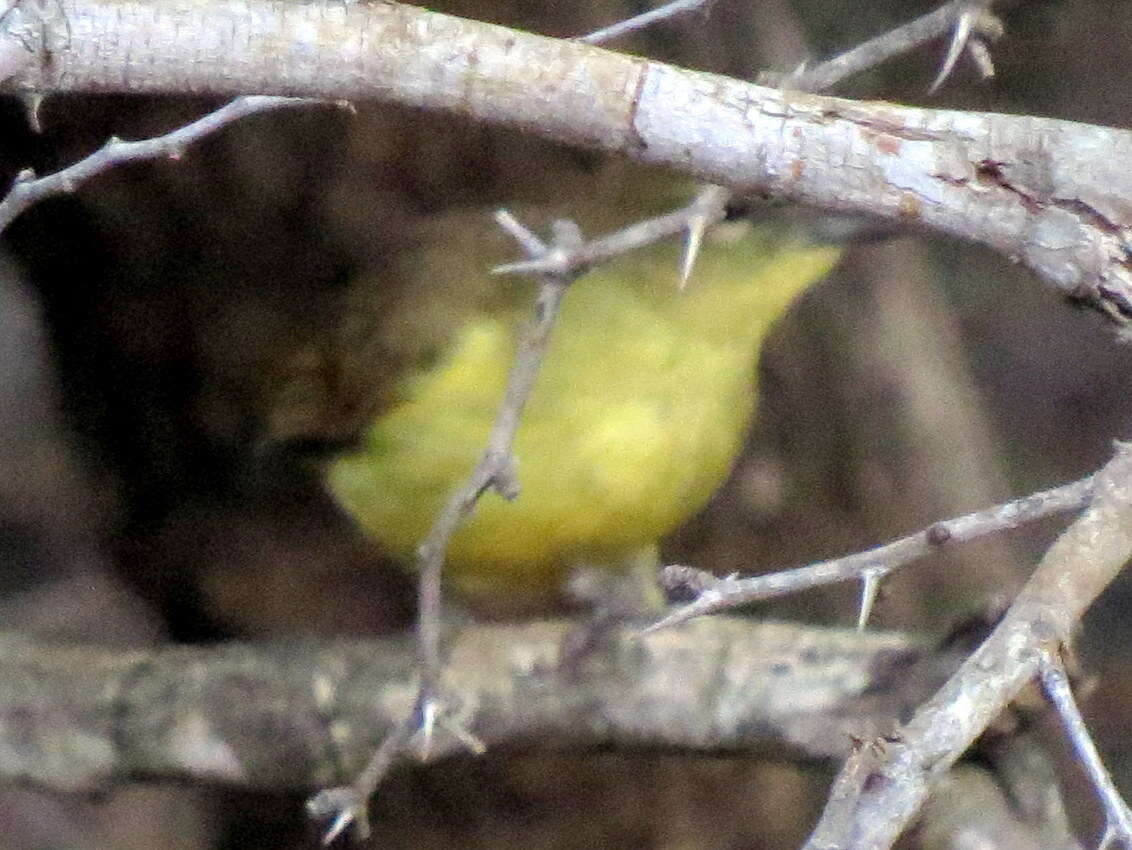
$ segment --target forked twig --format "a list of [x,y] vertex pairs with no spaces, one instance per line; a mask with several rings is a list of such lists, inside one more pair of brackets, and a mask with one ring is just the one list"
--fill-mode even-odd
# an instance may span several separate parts
[[726,213],[726,204],[730,194],[727,190],[717,186],[705,186],[689,204],[666,214],[637,222],[616,232],[584,242],[571,249],[558,248],[527,259],[499,265],[491,270],[494,275],[580,275],[600,264],[673,236],[687,233],[689,245],[681,265],[681,279],[686,281],[686,273],[690,271],[689,257],[694,260],[704,229],[722,220]]
[[825,91],[850,76],[873,68],[892,58],[909,52],[950,32],[954,35],[949,47],[949,51],[931,88],[933,92],[947,77],[973,34],[981,44],[983,39],[994,39],[1002,35],[1002,23],[989,12],[989,3],[978,0],[952,0],[933,11],[865,42],[835,57],[810,68],[803,67],[783,77],[779,83],[785,88],[816,92]]
[[1009,529],[1053,515],[1081,509],[1087,505],[1093,494],[1095,479],[1094,475],[1068,484],[970,514],[936,523],[911,535],[866,551],[793,569],[744,578],[732,576],[718,579],[704,572],[677,565],[666,567],[661,579],[670,589],[684,586],[699,594],[693,601],[678,608],[644,631],[657,631],[708,613],[714,613],[758,601],[847,580],[877,581],[902,566],[936,551],[945,544],[963,542]]
[[[214,111],[166,134],[138,141],[126,141],[113,137],[96,151],[83,159],[55,173],[37,178],[31,170],[22,170],[0,204],[0,231],[6,229],[13,220],[33,205],[53,195],[73,193],[83,183],[120,165],[158,158],[181,159],[187,147],[224,127],[250,115],[285,108],[329,102],[311,99],[271,96],[244,96],[236,99]],[[337,102],[337,106],[349,108],[345,102]]]

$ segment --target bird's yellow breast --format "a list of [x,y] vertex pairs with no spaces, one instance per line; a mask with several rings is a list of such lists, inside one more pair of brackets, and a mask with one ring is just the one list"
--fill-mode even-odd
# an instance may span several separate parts
[[[701,259],[687,293],[676,290],[674,247],[619,263],[580,279],[566,296],[545,363],[516,436],[514,451],[521,494],[512,504],[489,492],[482,497],[471,520],[456,533],[448,553],[447,574],[459,588],[472,593],[541,594],[559,584],[568,569],[581,563],[612,563],[662,538],[703,506],[726,476],[738,452],[754,408],[754,368],[758,347],[770,325],[786,308],[795,293],[824,274],[835,260],[836,249],[795,244],[773,249],[755,233],[733,244],[712,246]],[[371,425],[361,451],[337,462],[331,471],[331,487],[350,512],[387,548],[408,557],[423,538],[441,507],[478,461],[500,401],[516,345],[517,317],[477,314],[462,327],[438,363],[406,381],[404,399]]]

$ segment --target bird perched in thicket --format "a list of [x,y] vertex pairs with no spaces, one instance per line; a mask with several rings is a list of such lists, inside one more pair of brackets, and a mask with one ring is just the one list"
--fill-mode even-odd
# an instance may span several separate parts
[[[626,566],[702,508],[727,475],[739,451],[756,405],[755,365],[763,339],[797,294],[829,272],[839,249],[742,221],[728,223],[708,236],[687,288],[678,287],[679,245],[661,244],[601,267],[578,279],[567,293],[548,354],[513,444],[521,495],[511,504],[491,492],[484,494],[470,520],[455,534],[446,557],[445,576],[460,593],[511,608],[558,593],[573,566]],[[333,462],[327,475],[331,491],[351,515],[388,551],[409,561],[443,505],[478,462],[503,393],[519,330],[529,318],[532,289],[522,281],[489,277],[483,230],[464,217],[444,220],[441,238],[427,240],[403,259],[414,281],[394,304],[382,305],[382,347],[415,349],[403,374],[393,383],[388,402],[365,431],[356,449]],[[437,311],[445,316],[443,335],[435,331]]]

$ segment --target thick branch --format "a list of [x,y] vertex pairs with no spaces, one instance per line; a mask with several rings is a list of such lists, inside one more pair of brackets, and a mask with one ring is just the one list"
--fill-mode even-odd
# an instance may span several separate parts
[[[221,782],[256,788],[307,788],[325,786],[353,776],[381,737],[405,718],[416,691],[414,654],[408,640],[122,651],[43,645],[12,634],[0,635],[0,774],[64,790],[93,790],[111,781],[145,776]],[[484,741],[582,746],[611,744],[740,750],[785,743],[813,757],[845,754],[852,738],[882,733],[957,666],[960,655],[938,656],[915,639],[895,634],[868,634],[716,617],[646,639],[619,638],[581,663],[558,663],[568,623],[469,629],[452,642],[441,685],[462,711],[461,719]]]
[[779,91],[602,50],[576,41],[555,40],[392,3],[285,3],[177,0],[156,5],[138,0],[62,0],[42,25],[51,60],[37,62],[8,79],[8,90],[64,91],[267,93],[373,99],[456,113],[481,121],[518,127],[561,142],[622,153],[645,162],[662,164],[741,191],[756,191],[839,210],[917,223],[984,244],[1025,263],[1058,288],[1122,320],[1132,316],[1132,172],[1123,166],[1132,156],[1132,132],[1048,119],[919,109]]

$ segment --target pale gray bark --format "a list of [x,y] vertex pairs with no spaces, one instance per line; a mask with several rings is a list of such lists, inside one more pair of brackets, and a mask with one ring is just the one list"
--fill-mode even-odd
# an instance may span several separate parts
[[[385,733],[402,720],[415,695],[416,665],[411,643],[403,639],[121,650],[57,645],[9,633],[0,636],[0,775],[62,790],[97,790],[112,782],[140,777],[220,782],[245,787],[307,789],[350,779]],[[954,649],[938,654],[916,638],[890,633],[862,633],[719,617],[641,639],[611,633],[603,647],[584,656],[561,658],[569,623],[545,622],[522,626],[479,626],[463,631],[448,644],[441,685],[467,727],[488,744],[667,746],[711,750],[746,750],[785,746],[818,758],[846,755],[853,740],[888,732],[900,716],[929,694],[962,659]],[[439,734],[434,756],[458,749],[458,743]]]
[[923,109],[787,92],[606,51],[574,41],[556,40],[392,3],[285,3],[175,0],[159,4],[121,0],[64,0],[43,4],[41,26],[20,29],[20,38],[42,34],[48,51],[6,81],[10,91],[265,93],[377,100],[458,113],[481,121],[517,127],[557,141],[618,152],[645,162],[659,163],[741,191],[755,191],[829,208],[918,224],[987,245],[1025,264],[1056,287],[1122,321],[1132,315],[1132,267],[1128,251],[1132,212],[1132,132],[1050,119]]

